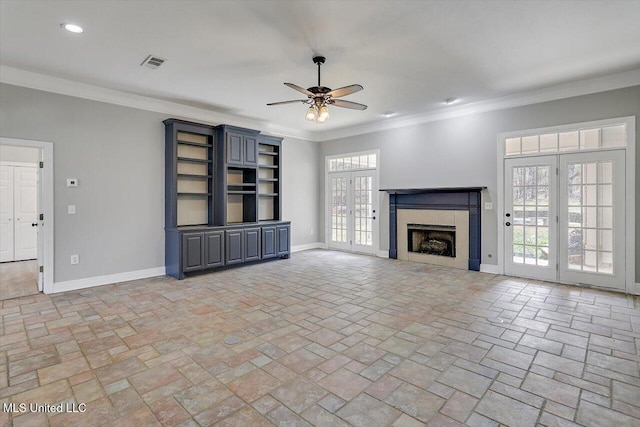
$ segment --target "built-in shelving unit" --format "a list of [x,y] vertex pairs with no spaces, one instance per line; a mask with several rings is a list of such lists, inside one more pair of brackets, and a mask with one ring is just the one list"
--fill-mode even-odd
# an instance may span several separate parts
[[281,219],[281,138],[263,135],[258,131],[226,125],[210,126],[169,118],[165,122],[165,225],[166,235],[165,246],[167,274],[182,280],[186,273],[264,259],[289,256],[290,223]]
[[280,211],[281,203],[280,198],[281,188],[280,173],[279,169],[281,161],[281,139],[268,136],[261,136],[258,140],[258,193],[259,197],[258,204],[259,221],[269,221],[280,217]]

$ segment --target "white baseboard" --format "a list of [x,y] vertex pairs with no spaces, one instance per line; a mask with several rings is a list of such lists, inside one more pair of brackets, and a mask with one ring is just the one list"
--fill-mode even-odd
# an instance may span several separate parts
[[389,258],[389,251],[387,250],[379,250],[378,252],[377,250],[376,256],[382,258]]
[[634,294],[636,295],[640,295],[640,283],[635,283],[635,290]]
[[326,248],[324,243],[322,242],[313,242],[315,243],[311,243],[305,244],[292,246],[291,249],[291,253],[299,252],[301,251],[313,249],[324,249]]
[[114,274],[87,278],[62,282],[57,282],[53,284],[53,293],[56,293],[82,289],[97,286],[147,278],[165,275],[166,273],[165,266],[155,268]]
[[497,265],[485,264],[481,264],[480,267],[480,271],[485,273],[496,274],[501,274]]

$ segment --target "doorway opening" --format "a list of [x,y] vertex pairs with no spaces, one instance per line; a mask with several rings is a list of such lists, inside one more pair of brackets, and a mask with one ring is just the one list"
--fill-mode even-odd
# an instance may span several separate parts
[[[53,283],[53,231],[52,222],[53,203],[52,144],[38,141],[29,141],[6,138],[0,138],[0,301],[50,291]],[[52,224],[45,228],[45,223]]]

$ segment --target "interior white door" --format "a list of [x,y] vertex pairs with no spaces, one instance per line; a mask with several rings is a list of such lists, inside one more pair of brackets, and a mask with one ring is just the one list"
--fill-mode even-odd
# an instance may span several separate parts
[[557,174],[557,157],[553,155],[509,159],[505,159],[505,209],[503,221],[505,242],[505,274],[553,281],[557,280],[556,264],[557,260]]
[[15,217],[14,224],[14,259],[17,261],[37,258],[38,236],[37,237],[38,213],[37,205],[38,197],[38,177],[37,168],[33,167],[14,167],[14,213]]
[[374,253],[374,226],[376,215],[377,198],[378,192],[375,171],[355,171],[351,173],[350,188],[352,196],[351,212],[353,212],[351,224],[349,228],[352,229],[351,236],[351,250],[363,253]]
[[0,262],[14,261],[14,219],[13,215],[14,209],[14,174],[12,166],[0,166]]
[[560,218],[559,241],[561,260],[559,267],[560,278],[562,282],[586,284],[625,290],[625,155],[622,150],[582,153],[560,155]]
[[349,224],[352,216],[350,207],[351,203],[351,196],[349,187],[350,173],[333,173],[329,175],[329,195],[330,201],[329,205],[330,225],[329,247],[335,249],[350,250],[350,241]]

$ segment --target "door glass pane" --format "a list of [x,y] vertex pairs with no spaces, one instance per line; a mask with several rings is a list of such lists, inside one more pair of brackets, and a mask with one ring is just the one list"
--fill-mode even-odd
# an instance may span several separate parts
[[519,264],[548,266],[549,212],[549,180],[550,166],[545,166],[512,167],[513,183],[512,191],[513,227],[513,262]]
[[[594,161],[568,164],[568,181],[567,185],[569,225],[567,238],[568,250],[567,267],[572,270],[610,274],[614,273],[612,265],[615,243],[613,239],[613,186],[612,182],[613,162],[609,161]],[[576,218],[580,209],[582,214],[579,222]],[[575,185],[578,181],[578,174],[582,185]]]
[[342,243],[347,243],[346,232],[348,207],[347,206],[347,178],[343,177],[331,177],[331,223],[332,227],[331,234],[332,241]]
[[355,208],[354,212],[355,226],[355,244],[369,246],[373,244],[372,240],[373,232],[371,219],[373,215],[372,176],[360,176],[354,178],[354,192]]
[[600,142],[600,128],[595,129],[581,130],[580,133],[580,149],[590,149],[599,148]]
[[521,141],[521,149],[523,154],[528,153],[534,153],[538,152],[538,137],[536,134],[535,136],[531,136],[523,137]]
[[520,138],[509,138],[505,140],[505,151],[506,155],[513,155],[520,154]]
[[577,150],[579,147],[579,136],[578,131],[574,131],[568,132],[559,133],[559,151],[568,151]]
[[618,125],[616,126],[606,127],[602,129],[602,147],[617,147],[626,145],[626,125]]
[[558,139],[557,133],[550,134],[540,135],[540,152],[553,152],[557,151]]

